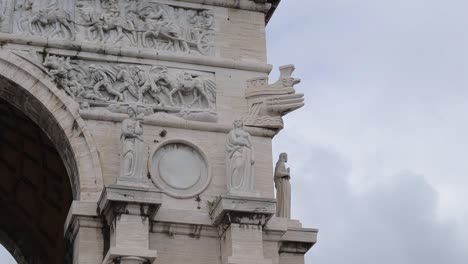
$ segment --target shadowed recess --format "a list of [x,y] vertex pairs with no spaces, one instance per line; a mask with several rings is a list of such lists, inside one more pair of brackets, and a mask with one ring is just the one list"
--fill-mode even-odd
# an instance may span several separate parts
[[63,226],[72,201],[72,193],[70,181],[63,163],[52,142],[40,128],[30,119],[17,109],[0,98],[0,209],[2,213],[0,219],[0,243],[14,256],[18,263],[37,264],[43,263],[52,264],[66,263],[66,243],[63,234]]

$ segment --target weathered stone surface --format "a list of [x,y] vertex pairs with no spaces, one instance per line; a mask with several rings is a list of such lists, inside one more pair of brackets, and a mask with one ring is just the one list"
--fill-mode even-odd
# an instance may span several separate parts
[[279,2],[275,0],[146,0],[142,1],[112,0],[2,0],[0,7],[0,170],[0,203],[5,210],[0,221],[0,242],[8,246],[20,263],[75,264],[150,263],[259,264],[303,263],[305,252],[316,243],[317,229],[304,229],[298,220],[288,220],[287,194],[283,196],[280,208],[282,218],[275,217],[274,180],[271,139],[283,128],[282,116],[301,107],[304,95],[295,93],[294,86],[300,81],[292,77],[293,65],[282,66],[280,79],[272,84],[268,84],[268,75],[272,68],[266,60],[265,24]]

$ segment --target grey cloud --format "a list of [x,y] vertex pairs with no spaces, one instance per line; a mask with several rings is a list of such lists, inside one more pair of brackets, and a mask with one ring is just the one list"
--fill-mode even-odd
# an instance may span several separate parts
[[468,185],[466,154],[468,147],[468,77],[468,21],[466,14],[468,2],[459,0],[372,1],[366,0],[294,1],[283,1],[267,28],[269,62],[275,65],[294,63],[297,69],[296,76],[304,80],[296,89],[306,95],[306,107],[286,117],[286,129],[275,138],[274,152],[288,151],[294,175],[294,217],[304,220],[305,226],[321,228],[318,244],[308,256],[308,263],[466,263],[468,258],[461,248],[467,241],[468,195],[465,191]]
[[[334,264],[349,263],[412,264],[417,263],[436,264],[447,263],[454,264],[467,262],[468,258],[461,247],[462,241],[454,223],[437,220],[436,214],[438,198],[437,193],[422,175],[407,171],[396,174],[387,181],[376,183],[362,191],[356,191],[348,177],[353,169],[349,160],[331,147],[318,145],[307,145],[290,151],[290,164],[292,171],[293,195],[293,216],[303,220],[304,225],[320,228],[319,242],[307,256],[307,263],[321,263]],[[295,140],[290,138],[281,142],[279,148],[297,146]]]

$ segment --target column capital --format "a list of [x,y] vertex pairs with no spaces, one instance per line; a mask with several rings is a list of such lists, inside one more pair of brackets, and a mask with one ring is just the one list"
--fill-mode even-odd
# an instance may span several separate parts
[[276,200],[267,198],[250,197],[223,195],[216,200],[213,205],[210,212],[210,216],[214,225],[218,225],[223,222],[228,221],[229,223],[233,223],[257,225],[265,225],[275,213]]
[[105,187],[98,202],[98,211],[100,215],[104,216],[109,225],[117,215],[123,214],[144,216],[153,219],[161,205],[162,201],[161,197],[161,193],[153,189],[136,187],[115,185],[110,185]]
[[304,228],[288,228],[288,229],[281,238],[279,242],[279,253],[306,254],[309,249],[314,246],[317,240],[318,229]]

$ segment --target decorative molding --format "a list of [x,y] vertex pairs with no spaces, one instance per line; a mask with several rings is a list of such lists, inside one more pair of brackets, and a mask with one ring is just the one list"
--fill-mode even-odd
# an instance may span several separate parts
[[106,221],[109,226],[112,226],[113,220],[119,215],[124,214],[137,215],[149,217],[149,219],[153,219],[162,203],[161,197],[161,193],[153,189],[118,185],[109,185],[104,189],[98,202],[98,207],[97,209],[99,213]]
[[[223,133],[227,133],[232,129],[232,125],[228,124],[215,123],[199,122],[187,120],[170,115],[161,113],[157,113],[150,116],[145,116],[143,119],[143,124],[155,126],[177,128],[201,131],[205,131]],[[106,109],[92,110],[80,109],[80,114],[83,119],[97,120],[113,122],[121,122],[128,116],[121,113],[115,113],[111,112]],[[245,129],[251,136],[266,137],[274,137],[278,131],[269,129],[257,127],[245,127]]]
[[271,218],[274,215],[276,202],[274,199],[251,197],[245,197],[225,195],[218,198],[210,212],[210,216],[214,225],[219,225],[224,221],[229,224],[232,223],[256,225],[264,226]]
[[[126,47],[116,47],[110,44],[102,44],[98,45],[76,41],[67,41],[56,39],[48,39],[37,37],[19,35],[12,37],[12,34],[0,33],[0,45],[6,49],[15,50],[20,45],[26,45],[25,50],[30,50],[34,49],[47,52],[59,53],[63,56],[71,56],[78,59],[87,59],[105,61],[128,61],[134,59],[139,59],[161,61],[173,62],[232,69],[251,71],[262,73],[269,73],[273,67],[269,64],[250,62],[246,62],[230,59],[217,57],[199,56],[188,54],[182,54],[160,51],[156,52],[150,49],[138,49]],[[113,56],[118,56],[118,59],[108,59]]]
[[304,95],[296,92],[294,88],[296,84],[300,83],[300,79],[294,78],[293,79],[292,74],[295,68],[292,64],[280,67],[280,79],[272,84],[268,84],[268,77],[263,77],[247,80],[246,99],[248,100],[249,108],[248,114],[243,119],[246,126],[259,127],[274,129],[280,131],[283,127],[283,122],[282,117],[287,114],[304,106]]

